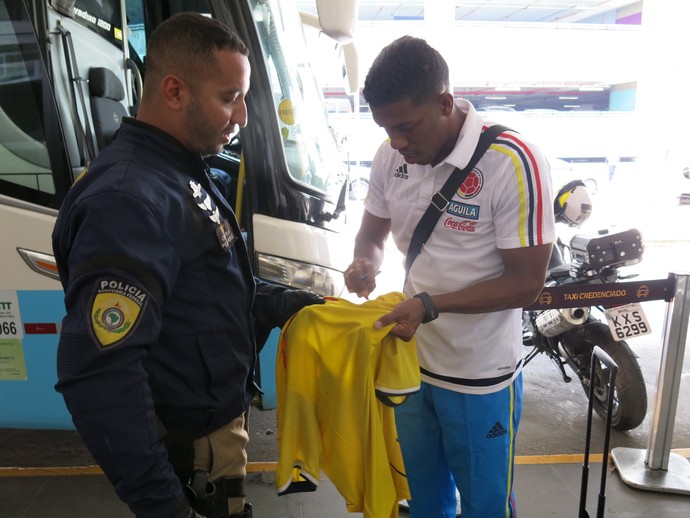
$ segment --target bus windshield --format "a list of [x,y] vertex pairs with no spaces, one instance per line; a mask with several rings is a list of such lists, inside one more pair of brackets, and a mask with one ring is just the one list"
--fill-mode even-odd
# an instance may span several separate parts
[[27,12],[20,3],[8,6],[6,2],[0,2],[0,186],[2,194],[9,194],[28,201],[37,202],[56,193],[55,185],[51,170],[51,160],[48,145],[48,132],[55,126],[47,126],[50,122],[49,87],[47,73],[41,60],[40,49]]
[[328,125],[327,116],[318,86],[308,58],[308,52],[303,38],[294,36],[303,34],[301,23],[293,4],[280,0],[251,0],[252,12],[261,42],[270,80],[274,103],[277,113],[290,175],[296,180],[323,191],[337,198],[344,179],[334,136]]
[[117,47],[121,47],[123,38],[121,21],[120,2],[117,0],[76,0],[73,2],[61,2],[66,5],[74,4],[72,9],[68,11],[75,21],[80,23]]

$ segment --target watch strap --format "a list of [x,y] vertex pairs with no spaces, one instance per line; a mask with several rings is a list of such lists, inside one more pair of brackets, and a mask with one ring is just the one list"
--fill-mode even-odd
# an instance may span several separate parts
[[432,299],[430,295],[426,292],[421,292],[413,296],[421,300],[424,306],[425,313],[423,318],[422,323],[427,323],[434,320],[439,317],[439,312]]

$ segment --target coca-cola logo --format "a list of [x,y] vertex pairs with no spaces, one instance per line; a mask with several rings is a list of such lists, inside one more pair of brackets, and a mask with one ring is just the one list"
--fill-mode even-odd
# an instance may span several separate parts
[[475,221],[462,220],[458,221],[453,219],[449,217],[444,222],[444,227],[454,230],[462,232],[475,232],[477,222]]

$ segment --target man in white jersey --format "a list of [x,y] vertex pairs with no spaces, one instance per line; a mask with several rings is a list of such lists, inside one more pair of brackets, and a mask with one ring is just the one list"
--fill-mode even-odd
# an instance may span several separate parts
[[[379,319],[376,327],[396,323],[390,333],[407,341],[416,335],[423,388],[396,409],[396,421],[411,493],[410,514],[412,518],[456,517],[455,487],[460,491],[463,518],[517,517],[512,485],[514,447],[522,403],[521,308],[533,302],[541,292],[555,234],[550,178],[547,162],[541,151],[510,130],[499,135],[454,194],[408,273],[403,292],[409,297]],[[398,249],[406,254],[417,222],[455,168],[463,169],[469,162],[481,134],[489,126],[467,101],[455,100],[450,89],[448,67],[441,55],[423,40],[404,35],[383,49],[368,72],[363,92],[376,123],[387,131],[390,140],[383,144],[373,159],[368,197],[355,245],[354,258],[344,275],[348,290],[366,298],[375,288],[375,275],[382,262],[385,241],[390,232]]]

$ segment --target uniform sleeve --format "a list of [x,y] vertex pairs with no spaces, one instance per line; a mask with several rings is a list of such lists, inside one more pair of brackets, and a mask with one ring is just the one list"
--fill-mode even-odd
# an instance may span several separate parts
[[62,257],[61,272],[67,272],[64,279],[66,313],[59,342],[57,358],[58,376],[57,390],[62,393],[75,425],[89,450],[115,488],[118,495],[138,517],[170,516],[172,508],[182,496],[181,486],[169,462],[157,428],[153,399],[144,365],[149,348],[156,343],[161,327],[161,306],[170,291],[179,267],[178,255],[160,223],[147,205],[126,193],[108,192],[86,198],[59,217],[55,238],[57,257]]
[[555,225],[553,212],[551,180],[548,163],[539,149],[524,141],[520,135],[511,132],[503,134],[491,148],[499,152],[504,183],[504,188],[497,190],[497,197],[493,200],[497,247],[503,249],[536,246],[550,243],[555,240]]

